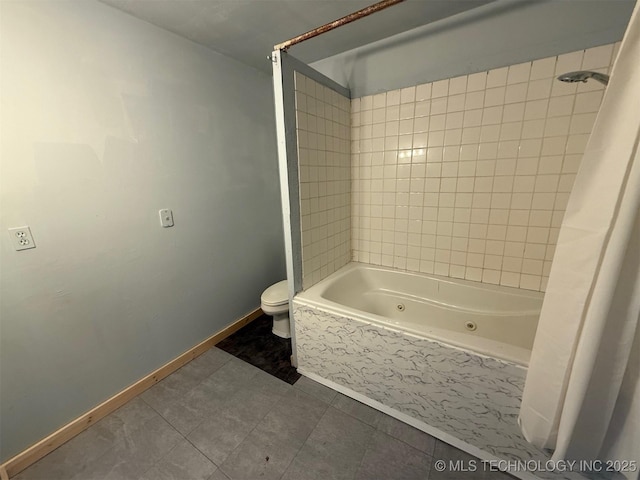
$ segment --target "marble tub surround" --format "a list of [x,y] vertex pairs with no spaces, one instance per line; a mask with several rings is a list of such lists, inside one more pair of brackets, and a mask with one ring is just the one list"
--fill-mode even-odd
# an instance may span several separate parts
[[[485,453],[486,459],[539,460],[543,462],[549,459],[544,453],[530,445],[521,435],[517,419],[526,372],[524,367],[452,347],[445,344],[336,314],[294,299],[299,369],[303,374],[312,374],[343,387],[421,422],[425,431],[441,432]],[[537,478],[561,479],[582,479],[580,475],[572,473],[537,472]],[[536,478],[532,473],[525,472],[517,475],[521,478]]]

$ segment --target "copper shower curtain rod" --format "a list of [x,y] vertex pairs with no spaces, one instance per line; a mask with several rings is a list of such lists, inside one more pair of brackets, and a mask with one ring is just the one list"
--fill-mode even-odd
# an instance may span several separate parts
[[405,0],[383,0],[331,22],[290,39],[274,46],[274,50],[287,50],[289,47],[320,35],[324,33],[362,18],[404,1]]

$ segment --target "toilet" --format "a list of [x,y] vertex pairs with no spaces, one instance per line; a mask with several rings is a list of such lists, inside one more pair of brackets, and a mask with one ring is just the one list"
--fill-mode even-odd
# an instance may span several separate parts
[[273,322],[272,333],[282,338],[291,338],[290,324],[289,319],[289,303],[288,280],[283,280],[267,288],[261,296],[261,307],[264,313],[273,317]]

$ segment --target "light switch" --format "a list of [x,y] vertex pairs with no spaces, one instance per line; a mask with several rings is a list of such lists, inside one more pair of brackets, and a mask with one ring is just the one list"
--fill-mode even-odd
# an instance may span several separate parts
[[172,210],[168,209],[161,209],[159,212],[161,226],[166,228],[174,226],[174,223]]

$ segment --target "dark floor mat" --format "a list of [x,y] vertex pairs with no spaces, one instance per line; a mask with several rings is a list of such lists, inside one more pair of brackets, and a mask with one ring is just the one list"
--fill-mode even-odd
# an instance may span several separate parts
[[261,316],[216,345],[219,348],[237,357],[290,384],[295,383],[301,375],[290,364],[291,349],[291,340],[278,337],[272,333],[272,317],[265,315]]

